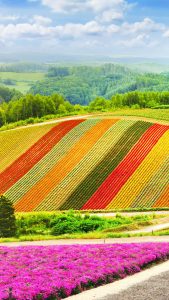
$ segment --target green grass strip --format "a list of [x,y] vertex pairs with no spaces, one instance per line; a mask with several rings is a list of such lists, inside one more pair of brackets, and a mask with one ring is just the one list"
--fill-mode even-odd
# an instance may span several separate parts
[[143,207],[151,207],[159,198],[161,194],[167,186],[169,182],[169,158],[163,162],[156,174],[155,173],[149,182],[144,188],[133,203],[131,207],[133,208],[138,207],[142,208]]
[[26,194],[38,181],[42,179],[45,174],[50,171],[51,168],[62,158],[81,137],[82,135],[100,121],[99,119],[89,119],[80,124],[74,128],[67,134],[63,137],[61,141],[41,160],[27,173],[15,184],[4,194],[14,203],[16,202]]
[[59,208],[63,210],[70,209],[81,209],[83,206],[90,198],[93,194],[99,187],[113,170],[116,168],[121,161],[127,154],[142,135],[152,124],[141,121],[138,121],[130,127],[110,150],[100,163],[96,166],[86,178],[68,198],[65,203]]

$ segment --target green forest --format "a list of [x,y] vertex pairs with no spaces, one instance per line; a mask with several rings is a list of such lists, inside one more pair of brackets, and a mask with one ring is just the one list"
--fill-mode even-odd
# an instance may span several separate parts
[[99,66],[86,66],[64,67],[51,66],[48,71],[44,79],[33,84],[29,92],[35,95],[35,94],[50,95],[54,93],[58,93],[62,95],[73,104],[88,105],[92,100],[98,96],[107,99],[111,99],[112,95],[121,94],[134,91],[169,91],[169,73],[162,73],[158,74],[152,73],[144,73],[133,70],[128,67],[115,64],[106,64]]
[[0,66],[0,71],[11,74],[25,74],[38,74],[37,72],[44,71],[44,80],[40,80],[34,83],[27,94],[22,93],[16,89],[7,87],[3,85],[0,86],[0,126],[15,122],[22,120],[30,120],[27,122],[33,122],[31,118],[52,118],[52,116],[62,116],[102,111],[103,112],[110,112],[116,109],[129,108],[135,109],[156,108],[161,108],[165,109],[169,108],[169,73],[162,73],[158,74],[152,73],[139,73],[125,66],[121,66],[116,64],[106,64],[99,66],[57,66],[53,65],[47,68],[45,73],[46,66],[38,64],[24,64],[18,64]]

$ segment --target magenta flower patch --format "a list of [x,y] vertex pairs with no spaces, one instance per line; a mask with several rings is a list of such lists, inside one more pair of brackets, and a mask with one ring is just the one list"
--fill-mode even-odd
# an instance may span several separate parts
[[39,299],[63,299],[73,294],[78,293],[86,289],[94,287],[111,282],[131,274],[138,272],[152,262],[163,261],[169,257],[169,243],[148,243],[138,244],[91,245],[57,246],[31,246],[11,248],[5,247],[0,247],[0,299],[34,300]]

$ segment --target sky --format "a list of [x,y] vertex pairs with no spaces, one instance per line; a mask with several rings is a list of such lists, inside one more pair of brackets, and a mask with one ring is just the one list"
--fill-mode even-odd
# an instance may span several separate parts
[[119,57],[123,56],[136,57],[169,57],[169,0],[71,0],[0,0],[0,53],[8,53],[9,56],[16,52],[20,57],[23,53],[28,56],[32,53],[51,55],[84,55],[93,57],[102,56]]

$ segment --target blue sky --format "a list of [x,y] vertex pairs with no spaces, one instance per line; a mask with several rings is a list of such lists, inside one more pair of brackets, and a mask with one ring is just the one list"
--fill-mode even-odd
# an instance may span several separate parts
[[169,17],[169,0],[102,0],[0,0],[0,52],[13,53],[24,53],[28,55],[34,52],[51,55],[55,54],[74,55],[101,55],[108,56],[163,57],[169,57]]

